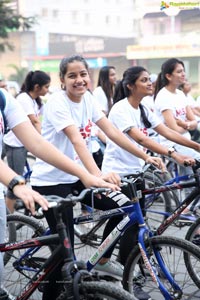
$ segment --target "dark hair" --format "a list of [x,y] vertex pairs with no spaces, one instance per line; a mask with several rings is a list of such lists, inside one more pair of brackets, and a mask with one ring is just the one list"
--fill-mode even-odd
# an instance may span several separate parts
[[[148,71],[144,68],[140,66],[129,67],[123,74],[123,77],[121,81],[118,81],[117,85],[116,86],[114,95],[113,99],[114,103],[115,103],[125,98],[125,97],[129,97],[131,93],[130,88],[129,90],[128,85],[134,85],[137,80],[140,76],[142,72],[146,72]],[[141,118],[146,128],[150,128],[151,126],[151,124],[147,118],[144,108],[145,107],[141,104],[139,104],[139,107],[141,111]]]
[[106,96],[108,102],[108,106],[109,110],[109,112],[112,106],[112,101],[114,90],[113,91],[113,86],[110,82],[109,79],[109,73],[111,69],[114,69],[115,71],[115,67],[113,66],[105,66],[100,69],[99,74],[97,85],[97,86],[101,86]]
[[155,88],[154,99],[160,90],[161,89],[167,85],[168,85],[169,82],[167,78],[166,79],[166,74],[172,74],[175,69],[177,64],[181,64],[185,69],[184,63],[180,60],[176,58],[172,58],[167,60],[162,64],[161,68],[161,72],[158,75]]
[[86,61],[82,56],[78,55],[73,55],[75,56],[66,57],[61,60],[59,67],[59,76],[62,80],[67,72],[68,64],[73,62],[76,61],[83,63],[86,69],[89,70],[89,69],[88,65]]
[[[34,90],[34,87],[36,84],[39,85],[40,88],[45,85],[49,83],[50,81],[50,76],[46,73],[42,71],[38,70],[34,71],[30,71],[27,75],[21,87],[20,93],[24,92],[28,93]],[[42,101],[40,97],[38,97],[34,100],[36,101],[39,108],[41,108],[42,104]]]

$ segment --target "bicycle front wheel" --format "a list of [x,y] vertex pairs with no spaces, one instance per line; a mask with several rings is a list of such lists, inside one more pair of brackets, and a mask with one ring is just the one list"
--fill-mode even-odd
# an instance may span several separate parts
[[[187,241],[176,238],[164,236],[157,236],[149,239],[146,243],[146,248],[152,264],[162,283],[169,292],[173,299],[178,299],[187,300],[191,299],[196,300],[200,298],[199,282],[200,270],[200,252],[198,247]],[[142,286],[143,290],[150,295],[151,295],[152,299],[161,299],[161,293],[157,285],[153,281],[146,268],[138,246],[137,246],[129,256],[124,271],[123,284],[124,288],[133,294],[136,286]],[[179,286],[181,290],[177,297],[177,291],[169,283],[161,269],[154,255],[154,251],[159,252],[167,268]],[[190,272],[191,268],[196,275],[195,279],[191,276]],[[190,258],[189,263],[185,259],[185,255]]]
[[185,239],[195,244],[196,245],[200,246],[200,218],[198,218],[189,228],[186,234]]
[[[132,295],[121,288],[116,286],[116,284],[104,282],[82,282],[79,286],[79,290],[80,300],[136,300],[136,298]],[[68,299],[67,295],[67,291],[65,291],[60,294],[60,296],[55,300],[63,300]]]
[[[200,218],[198,218],[189,228],[186,234],[185,239],[191,242],[199,247],[200,250]],[[186,254],[185,253],[184,260],[185,258],[185,262],[188,266],[188,271],[190,274],[190,275],[199,287],[200,289],[200,274],[198,273],[196,273],[195,269],[192,268],[192,264],[190,262],[190,256]]]
[[[154,192],[154,191],[150,194],[146,194],[145,197],[145,207],[146,211],[147,223],[148,224],[150,228],[157,228],[169,215],[171,213],[176,209],[179,203],[179,202],[176,196],[172,191],[168,190],[164,192]],[[163,177],[156,173],[146,172],[144,174],[145,183],[145,187],[147,190],[150,188],[152,189],[164,185],[164,180],[167,180],[167,178]]]
[[[51,252],[50,247],[46,246],[41,248],[34,247],[37,251],[30,252],[27,249],[12,250],[4,253],[4,263],[6,266],[4,272],[4,286],[9,293],[13,296],[17,297],[21,291],[28,283],[48,257]],[[8,235],[7,240],[10,242],[18,242],[36,237],[42,236],[45,232],[45,228],[42,226],[41,222],[37,221],[35,218],[24,216],[20,214],[12,214],[7,216],[7,224],[8,228],[12,227],[16,228],[15,234],[16,232],[15,238]],[[38,289],[33,294],[33,298],[30,298],[36,300],[41,300],[41,293]],[[9,229],[6,233],[10,234]]]

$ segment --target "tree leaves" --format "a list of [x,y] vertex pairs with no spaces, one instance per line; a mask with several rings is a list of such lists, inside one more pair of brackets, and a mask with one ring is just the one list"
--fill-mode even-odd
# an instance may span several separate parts
[[16,12],[17,11],[13,9],[11,5],[11,0],[1,0],[0,3],[0,50],[1,52],[6,50],[6,48],[10,49],[11,50],[13,49],[13,45],[8,41],[9,33],[9,32],[14,31],[20,30],[22,31],[29,30],[36,22],[36,17],[32,16],[33,17],[24,17]]

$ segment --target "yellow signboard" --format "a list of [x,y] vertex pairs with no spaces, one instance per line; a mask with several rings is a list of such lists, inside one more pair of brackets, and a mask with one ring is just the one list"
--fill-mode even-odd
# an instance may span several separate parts
[[157,58],[178,57],[196,57],[200,56],[200,43],[198,44],[192,43],[194,44],[181,44],[151,45],[131,45],[127,46],[127,48],[126,55],[127,59],[144,59]]

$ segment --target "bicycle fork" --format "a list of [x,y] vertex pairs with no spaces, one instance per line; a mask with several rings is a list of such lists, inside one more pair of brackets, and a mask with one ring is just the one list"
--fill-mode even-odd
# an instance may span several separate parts
[[[182,293],[181,289],[175,281],[172,275],[167,268],[162,258],[159,247],[158,249],[151,247],[151,242],[150,245],[150,250],[149,254],[146,249],[145,242],[148,238],[149,236],[149,232],[144,223],[144,227],[140,228],[138,243],[143,261],[146,268],[148,270],[153,282],[156,284],[166,300],[176,300],[181,299],[182,295]],[[168,291],[165,287],[161,281],[159,277],[158,270],[156,270],[155,263],[155,259],[158,263],[158,265],[161,270],[161,271],[165,278],[169,282],[173,289],[173,294]],[[153,252],[153,256],[151,255]]]

